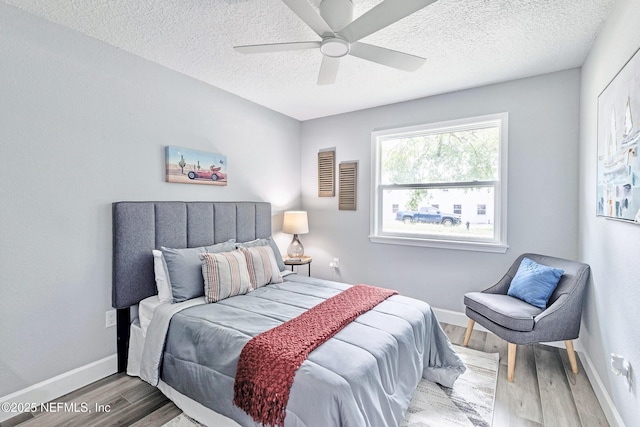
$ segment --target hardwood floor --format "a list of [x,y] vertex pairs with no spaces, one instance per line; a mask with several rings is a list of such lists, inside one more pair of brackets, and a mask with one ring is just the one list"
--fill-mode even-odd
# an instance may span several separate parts
[[[493,427],[527,427],[532,426],[563,427],[580,426],[589,427],[609,425],[585,373],[581,360],[577,358],[579,373],[573,375],[566,350],[544,345],[518,346],[516,355],[515,376],[513,383],[507,382],[507,342],[490,333],[474,330],[467,347],[481,351],[500,354],[500,362],[494,412]],[[466,328],[445,324],[441,324],[453,344],[462,345]]]
[[[566,351],[545,345],[519,346],[516,357],[515,378],[513,383],[507,382],[507,343],[494,335],[474,330],[468,346],[479,351],[501,353],[493,423],[493,427],[532,427],[609,426],[586,375],[581,362],[578,357],[579,375],[572,374]],[[73,412],[45,412],[25,413],[2,423],[0,427],[69,426],[161,426],[182,412],[155,388],[138,379],[121,374],[115,374],[55,400],[56,404],[68,402],[77,404],[77,411]],[[442,323],[443,328],[453,343],[462,345],[466,328]],[[81,412],[85,408],[92,412]]]

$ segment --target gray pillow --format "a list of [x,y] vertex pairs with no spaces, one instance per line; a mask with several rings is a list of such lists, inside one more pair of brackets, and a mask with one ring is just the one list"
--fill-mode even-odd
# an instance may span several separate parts
[[281,272],[286,270],[279,248],[271,237],[264,239],[257,239],[249,242],[237,243],[236,247],[240,248],[243,247],[264,246],[268,245],[272,248],[278,267]]
[[161,248],[167,267],[172,294],[172,301],[176,303],[204,295],[204,283],[201,265],[200,254],[207,253],[227,252],[235,249],[235,240],[229,240],[229,241],[205,247],[178,249],[162,247]]

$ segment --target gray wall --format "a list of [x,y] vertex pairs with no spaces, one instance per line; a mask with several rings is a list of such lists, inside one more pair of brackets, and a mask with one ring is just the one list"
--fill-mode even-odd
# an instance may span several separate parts
[[[580,113],[581,123],[580,154],[580,251],[582,259],[592,266],[592,276],[586,303],[581,336],[581,342],[594,364],[602,381],[627,426],[637,425],[640,418],[640,408],[638,392],[640,361],[640,311],[637,306],[640,299],[640,276],[638,267],[640,263],[640,226],[596,217],[597,104],[598,96],[621,68],[633,55],[640,46],[640,2],[636,0],[620,0],[616,5],[583,66]],[[609,353],[619,353],[628,359],[635,370],[633,391],[629,392],[623,379],[612,374],[609,369]],[[633,113],[636,129],[640,124],[640,111]]]
[[[579,69],[566,71],[427,98],[304,122],[302,128],[302,201],[304,209],[309,211],[310,234],[301,237],[306,249],[314,257],[313,268],[314,274],[322,277],[392,287],[404,294],[425,300],[435,307],[462,312],[464,292],[483,289],[496,282],[520,253],[530,251],[571,258],[577,258],[578,144]],[[442,121],[500,112],[509,112],[508,171],[508,251],[504,254],[450,250],[371,243],[368,238],[369,226],[371,159],[371,130],[376,129]],[[336,147],[336,161],[359,160],[357,211],[338,211],[336,198],[317,198],[317,151],[327,147]],[[333,256],[341,259],[340,275],[327,266]]]
[[[111,305],[111,202],[122,200],[262,200],[272,202],[275,212],[300,205],[299,122],[89,38],[0,3],[0,233],[0,264],[2,297],[0,301],[0,397],[116,353],[115,328],[105,329],[105,312]],[[167,144],[222,153],[228,156],[229,185],[225,187],[164,183],[164,148]]]

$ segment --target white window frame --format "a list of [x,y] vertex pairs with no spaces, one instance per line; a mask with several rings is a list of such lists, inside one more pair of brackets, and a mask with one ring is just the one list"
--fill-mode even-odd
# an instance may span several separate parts
[[[370,229],[370,242],[379,243],[487,252],[505,253],[508,248],[507,239],[507,175],[508,131],[508,113],[501,113],[460,119],[428,124],[410,126],[398,128],[374,130],[371,135],[371,184]],[[494,239],[475,240],[441,236],[408,234],[385,234],[382,230],[382,192],[386,189],[393,188],[393,185],[384,185],[380,183],[381,172],[380,143],[384,138],[404,136],[409,137],[413,134],[434,133],[457,131],[474,129],[487,124],[494,124],[500,127],[500,138],[498,176],[497,182],[490,182],[494,189]],[[450,187],[475,187],[483,183],[475,182],[468,183],[452,183]]]

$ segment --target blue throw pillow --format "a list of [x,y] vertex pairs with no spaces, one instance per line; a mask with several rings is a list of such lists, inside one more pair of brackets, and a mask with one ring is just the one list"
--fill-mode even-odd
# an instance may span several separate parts
[[205,247],[178,249],[161,247],[162,254],[166,263],[172,295],[172,301],[175,303],[184,301],[204,295],[204,282],[202,272],[202,264],[200,260],[200,254],[209,253],[225,252],[235,250],[235,240],[231,240]]
[[507,293],[508,295],[519,299],[544,310],[547,306],[547,302],[556,288],[562,275],[565,274],[563,270],[542,265],[537,263],[530,259],[525,257],[522,261],[511,283]]

